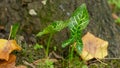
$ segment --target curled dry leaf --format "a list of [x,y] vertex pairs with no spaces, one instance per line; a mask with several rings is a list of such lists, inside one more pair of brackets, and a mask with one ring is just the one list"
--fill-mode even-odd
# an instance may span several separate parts
[[8,61],[4,60],[0,60],[0,68],[15,68],[15,66],[16,56],[12,54],[11,53]]
[[10,40],[0,39],[0,59],[2,59],[8,61],[9,57],[9,54],[14,50],[21,50],[21,47],[17,44],[15,40]]
[[104,57],[108,55],[107,49],[108,45],[108,42],[96,37],[90,33],[89,32],[82,38],[83,44],[83,50],[81,54],[79,55],[81,56],[83,60],[89,60],[93,58],[103,59]]

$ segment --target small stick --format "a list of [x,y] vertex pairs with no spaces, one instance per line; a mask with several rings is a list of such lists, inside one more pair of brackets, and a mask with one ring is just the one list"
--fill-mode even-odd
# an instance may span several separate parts
[[96,58],[95,59],[97,60],[101,63],[105,65],[109,65]]
[[37,68],[31,63],[26,62],[28,61],[23,61],[24,64],[29,66],[33,68]]

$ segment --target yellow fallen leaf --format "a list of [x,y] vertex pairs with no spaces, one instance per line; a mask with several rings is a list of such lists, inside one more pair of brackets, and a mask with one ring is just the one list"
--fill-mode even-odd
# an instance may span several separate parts
[[0,60],[0,68],[15,68],[15,66],[16,56],[12,54],[11,53],[8,61],[4,60]]
[[104,57],[108,55],[107,49],[108,45],[108,42],[96,37],[90,33],[89,32],[82,38],[83,44],[83,50],[81,54],[79,55],[81,56],[83,60],[89,60],[93,58],[103,59]]
[[15,40],[12,40],[0,39],[0,59],[2,59],[8,61],[9,57],[9,54],[14,50],[21,50],[21,47],[17,44]]

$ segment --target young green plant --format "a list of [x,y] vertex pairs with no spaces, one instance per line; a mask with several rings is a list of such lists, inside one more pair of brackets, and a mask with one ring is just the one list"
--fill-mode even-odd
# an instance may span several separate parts
[[72,61],[73,55],[74,48],[75,48],[78,54],[80,54],[82,50],[83,46],[82,39],[82,31],[85,29],[89,22],[89,17],[88,12],[86,8],[86,6],[87,5],[83,4],[75,10],[69,20],[68,28],[70,29],[70,38],[62,44],[62,47],[66,47],[68,45],[76,43],[76,45],[74,46],[73,45],[70,53],[70,58]]
[[[56,32],[58,32],[67,27],[70,29],[70,38],[62,44],[62,46],[63,48],[67,46],[76,42],[76,46],[75,47],[77,52],[80,54],[82,50],[83,46],[81,38],[82,38],[82,32],[86,27],[88,25],[89,19],[88,13],[86,7],[86,6],[87,5],[83,4],[75,10],[70,18],[71,19],[69,19],[65,21],[56,21],[51,24],[47,27],[41,32],[40,32],[36,35],[39,37],[45,34],[50,34],[50,35],[47,46],[46,53],[48,57],[48,53],[50,44],[51,37],[53,33],[54,34]],[[74,48],[72,45],[71,54],[70,52],[71,58],[72,59]]]

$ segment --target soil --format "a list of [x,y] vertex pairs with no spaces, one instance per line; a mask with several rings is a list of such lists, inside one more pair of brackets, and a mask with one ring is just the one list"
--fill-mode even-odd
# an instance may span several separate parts
[[[22,60],[25,60],[29,62],[33,62],[34,60],[39,59],[44,57],[44,49],[34,50],[34,48],[33,48],[36,43],[42,44],[42,45],[46,45],[47,39],[45,38],[49,37],[47,35],[43,37],[39,38],[36,38],[36,34],[49,24],[53,22],[53,21],[60,20],[64,20],[68,18],[78,5],[79,5],[83,2],[79,2],[78,0],[48,0],[45,5],[42,2],[42,0],[0,0],[0,38],[5,38],[7,39],[9,35],[10,31],[10,27],[15,23],[20,23],[20,27],[18,32],[17,35],[17,40],[19,44],[20,44],[23,49],[21,52],[16,52],[18,57],[17,63],[20,64],[24,62]],[[58,48],[56,52],[57,52],[57,54],[63,55],[63,53],[65,50],[66,49],[62,49],[60,45],[61,45],[61,43],[69,37],[69,33],[67,29],[65,29],[60,32],[56,33],[53,37],[53,39],[51,45],[56,45],[57,49]],[[36,13],[38,15],[32,15],[29,13],[32,8]],[[51,50],[49,51],[53,51],[53,46],[50,46]],[[65,55],[69,54],[66,51]],[[47,46],[43,46],[45,47]],[[20,58],[21,60],[19,60]]]
[[[38,43],[42,45],[46,48],[46,45],[48,38],[49,35],[46,35],[42,37],[38,38],[36,38],[36,34],[40,31],[44,29],[46,26],[54,21],[59,20],[64,20],[68,19],[71,14],[77,7],[78,6],[82,3],[83,3],[82,0],[81,1],[81,2],[78,0],[47,0],[46,4],[45,5],[41,2],[44,0],[0,0],[0,38],[5,38],[7,39],[9,35],[10,31],[10,27],[15,23],[20,23],[20,27],[18,33],[17,32],[17,37],[16,39],[18,43],[22,48],[22,51],[18,52],[14,52],[17,56],[17,62],[16,60],[17,65],[24,64],[23,61],[26,61],[30,63],[34,62],[34,61],[45,57],[45,49],[43,48],[36,50],[34,48],[35,44]],[[64,57],[68,55],[68,48],[63,49],[60,45],[62,44],[61,43],[69,37],[69,32],[67,28],[55,34],[52,39],[49,53],[50,52],[54,51],[54,47],[52,46],[56,46],[57,50],[55,52],[56,54]],[[32,8],[36,13],[38,15],[32,15],[29,13]],[[57,63],[56,65],[57,67],[55,68],[62,68],[61,66],[62,64]],[[108,64],[111,65],[111,64],[112,63]]]

